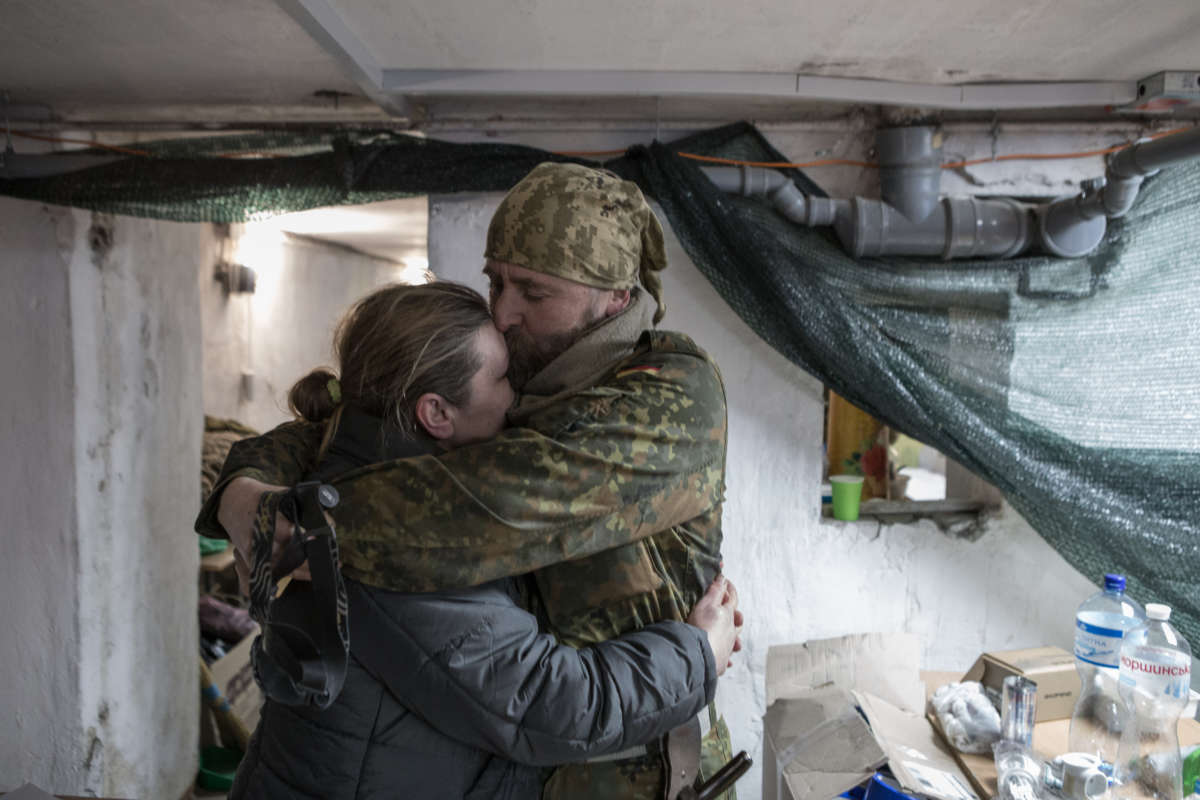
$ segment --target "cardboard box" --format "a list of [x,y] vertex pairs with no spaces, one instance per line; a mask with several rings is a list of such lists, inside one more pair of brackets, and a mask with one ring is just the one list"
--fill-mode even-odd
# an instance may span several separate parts
[[801,800],[805,798],[832,798],[869,778],[887,759],[863,716],[857,712],[855,699],[849,692],[834,685],[800,692],[798,696],[779,699],[772,703],[764,717],[763,800]]
[[[254,633],[247,636],[220,659],[209,665],[213,677],[234,712],[252,733],[257,725],[263,703],[263,696],[260,688],[255,681],[250,656],[251,645],[258,633],[257,628]],[[201,703],[201,746],[221,744],[234,747],[234,742],[220,742],[217,725],[207,704]]]
[[1039,647],[1019,650],[983,653],[975,663],[962,677],[961,681],[979,681],[986,688],[1001,694],[1003,680],[1010,675],[1021,675],[1037,683],[1037,703],[1035,723],[1071,718],[1080,685],[1073,654],[1056,647]]
[[855,692],[856,697],[871,726],[871,730],[887,756],[887,764],[901,787],[909,793],[938,800],[980,800],[955,758],[953,752],[922,714],[899,709],[866,693]]
[[978,800],[950,751],[924,717],[925,691],[918,672],[919,640],[908,634],[864,634],[772,648],[768,651],[766,685],[769,707],[764,718],[763,799],[768,800],[828,800],[864,781],[886,762],[904,790],[937,800]]

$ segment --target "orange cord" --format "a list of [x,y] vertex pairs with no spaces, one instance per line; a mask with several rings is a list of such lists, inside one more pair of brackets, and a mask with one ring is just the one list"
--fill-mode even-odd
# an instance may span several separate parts
[[11,131],[11,135],[44,142],[74,144],[85,145],[94,148],[98,148],[129,155],[142,156],[151,156],[149,152],[111,145],[102,144],[85,140],[67,139],[44,136],[17,131]]
[[[1014,154],[956,162],[950,162],[942,165],[942,169],[952,169],[984,163],[1014,160],[1038,160],[1071,159],[1107,155],[1126,148],[1131,144],[1129,142],[1103,149],[1063,154]],[[1183,132],[1192,129],[1189,127],[1181,127],[1151,135],[1146,138],[1157,139]]]
[[[74,144],[84,145],[90,148],[101,149],[128,155],[143,157],[153,157],[152,153],[142,150],[84,140],[44,136],[20,131],[11,131],[12,135],[29,139],[53,143]],[[233,159],[256,158],[273,158],[282,157],[277,154],[261,151],[236,151],[238,152],[218,153],[214,154],[215,157]]]
[[[826,159],[807,162],[759,162],[700,155],[681,151],[676,153],[681,157],[708,163],[780,169],[800,169],[824,166],[853,166],[863,168],[879,168],[877,163],[846,159]],[[941,165],[942,169],[956,169],[985,163],[1018,160],[1063,160],[1107,155],[1126,148],[1131,143],[1124,143],[1103,149],[1069,153],[1033,154],[1012,154],[954,162],[948,162]],[[12,135],[45,142],[83,145],[129,155],[151,157],[151,152],[82,140],[51,137],[12,130]],[[572,157],[595,157],[624,154],[626,150],[606,150],[602,151],[555,151],[556,155]],[[282,156],[265,152],[230,152],[216,154],[216,157],[235,159],[261,157],[273,158]],[[1158,139],[1192,129],[1186,126],[1151,135],[1150,139]]]
[[834,165],[856,166],[866,168],[871,168],[879,166],[875,163],[845,159],[827,159],[809,162],[798,163],[786,162],[757,162],[698,155],[685,152],[677,152],[679,156],[693,160],[712,163],[747,166],[779,169],[786,168],[803,168]]
[[[879,168],[877,163],[846,159],[828,159],[806,162],[761,162],[706,156],[680,151],[676,155],[684,158],[709,163],[779,169],[798,169],[825,166],[854,166],[862,168]],[[1130,142],[1103,149],[1070,153],[1030,154],[1011,154],[993,157],[945,163],[940,166],[944,169],[954,169],[986,163],[1017,160],[1049,160],[1072,159],[1107,155],[1128,147]],[[612,150],[610,151],[568,151],[556,152],[557,155],[580,157],[619,155],[625,150]],[[1181,127],[1152,135],[1147,138],[1156,139],[1190,130],[1190,127]]]
[[628,151],[624,149],[616,150],[588,151],[553,151],[553,154],[567,157],[588,158],[604,156],[621,155]]

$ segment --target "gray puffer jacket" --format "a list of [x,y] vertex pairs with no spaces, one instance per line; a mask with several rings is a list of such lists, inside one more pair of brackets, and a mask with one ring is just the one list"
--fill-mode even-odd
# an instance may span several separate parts
[[[658,738],[700,712],[713,699],[718,672],[704,631],[680,622],[662,622],[586,649],[576,650],[539,631],[536,618],[521,607],[517,581],[506,580],[453,592],[414,594],[390,592],[348,580],[351,662],[342,693],[328,710],[284,705],[268,700],[231,792],[231,800],[411,798],[425,800],[490,798],[537,799],[545,771],[539,768],[619,751]],[[414,453],[411,442],[380,443],[378,421],[347,414],[316,478],[326,478],[360,464]]]

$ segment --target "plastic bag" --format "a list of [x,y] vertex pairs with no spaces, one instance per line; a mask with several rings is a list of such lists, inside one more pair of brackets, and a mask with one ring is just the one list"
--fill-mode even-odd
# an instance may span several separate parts
[[935,691],[931,702],[942,728],[953,746],[962,753],[991,753],[991,745],[1000,739],[1001,731],[999,714],[978,682],[949,683]]

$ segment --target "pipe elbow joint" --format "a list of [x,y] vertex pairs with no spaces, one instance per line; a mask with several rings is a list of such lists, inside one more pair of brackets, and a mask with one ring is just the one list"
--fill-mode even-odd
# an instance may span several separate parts
[[780,213],[791,221],[808,226],[825,226],[834,224],[837,211],[837,201],[832,199],[805,195],[792,182],[786,182],[770,195],[771,202]]

